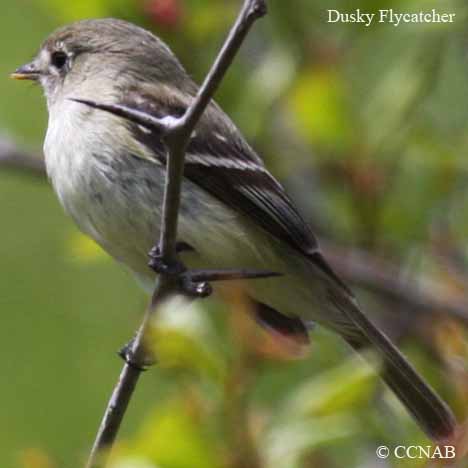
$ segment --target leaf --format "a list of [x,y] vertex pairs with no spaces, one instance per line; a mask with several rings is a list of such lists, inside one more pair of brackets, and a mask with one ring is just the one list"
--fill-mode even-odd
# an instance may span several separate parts
[[349,147],[352,140],[353,130],[345,97],[345,87],[338,72],[331,68],[311,68],[305,71],[298,79],[292,91],[289,101],[289,106],[297,122],[299,133],[312,144],[318,144],[336,150],[343,150]]
[[317,448],[326,444],[335,442],[340,439],[349,437],[359,430],[359,421],[347,413],[338,415],[309,419],[301,419],[275,426],[265,435],[261,448],[266,468],[275,468],[279,466],[282,468],[301,468],[300,462],[302,457],[306,454]]
[[374,389],[377,377],[375,368],[372,368],[358,356],[354,356],[339,366],[324,372],[304,383],[286,399],[281,412],[286,419],[297,417],[335,414],[341,411],[345,411],[367,403]]
[[81,0],[78,2],[63,2],[59,0],[42,0],[45,5],[53,12],[54,12],[64,21],[70,21],[78,19],[107,16],[108,12],[108,0]]
[[111,463],[110,468],[159,468],[158,466],[143,457],[137,456],[129,456],[127,457],[118,458],[117,461]]
[[226,364],[222,357],[224,355],[220,351],[216,332],[205,311],[197,302],[191,302],[180,296],[175,296],[161,306],[153,323],[152,334],[152,345],[161,367],[168,368],[176,368],[186,372],[199,374],[216,381],[222,380],[226,373]]
[[[120,448],[120,452],[112,464],[112,468],[141,468],[173,468],[219,468],[220,464],[217,460],[214,440],[197,418],[196,411],[192,411],[191,406],[181,399],[174,400],[153,412],[147,419],[139,436],[124,448]],[[140,464],[133,465],[128,463],[135,460]]]

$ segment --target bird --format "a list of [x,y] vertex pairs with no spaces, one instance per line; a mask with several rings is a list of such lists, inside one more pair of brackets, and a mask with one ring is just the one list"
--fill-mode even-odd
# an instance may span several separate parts
[[[140,285],[150,293],[154,288],[156,273],[148,267],[148,254],[160,233],[166,162],[166,150],[161,133],[102,110],[83,105],[85,101],[124,106],[158,118],[183,116],[199,88],[167,45],[154,34],[134,24],[114,18],[79,20],[54,31],[42,44],[34,59],[14,72],[12,78],[32,80],[43,88],[48,110],[48,126],[44,143],[45,162],[48,176],[61,204],[81,231],[93,239],[115,259],[131,270]],[[187,145],[179,215],[178,244],[183,246],[178,253],[188,268],[256,268],[280,272],[283,276],[259,279],[248,284],[248,293],[254,317],[268,330],[301,342],[308,342],[311,323],[317,323],[338,334],[351,348],[360,353],[371,349],[381,362],[381,377],[429,437],[438,441],[454,436],[457,422],[449,407],[435,392],[391,341],[363,312],[354,294],[327,262],[316,237],[280,183],[272,176],[259,156],[219,105],[213,99],[200,119]]]

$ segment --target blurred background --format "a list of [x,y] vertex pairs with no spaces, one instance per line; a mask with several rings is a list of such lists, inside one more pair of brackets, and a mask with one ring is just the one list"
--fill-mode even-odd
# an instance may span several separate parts
[[[468,71],[467,4],[462,0],[293,0],[269,0],[270,14],[256,25],[216,97],[291,194],[319,235],[326,255],[341,276],[353,285],[367,313],[387,331],[464,422],[468,411],[468,301],[465,295],[468,275]],[[8,74],[32,57],[42,41],[55,27],[83,18],[113,16],[133,21],[157,33],[166,40],[196,80],[201,82],[238,11],[241,0],[17,0],[3,3],[0,18],[0,260],[0,342],[2,358],[0,397],[0,466],[7,468],[73,468],[83,464],[122,364],[116,353],[137,328],[147,301],[130,276],[80,233],[62,211],[42,172],[40,149],[48,120],[40,88],[8,80]],[[309,349],[304,351],[274,340],[249,320],[241,297],[233,287],[224,287],[222,301],[211,299],[193,304],[172,303],[160,312],[153,338],[161,363],[142,377],[125,420],[113,463],[114,468],[204,468],[433,467],[426,459],[376,459],[376,447],[430,443],[372,371],[338,339],[317,326]],[[457,14],[455,24],[374,25],[326,23],[328,9],[373,11],[392,8],[397,12],[437,11]],[[460,467],[468,466],[462,457],[468,445],[462,436],[457,448]]]

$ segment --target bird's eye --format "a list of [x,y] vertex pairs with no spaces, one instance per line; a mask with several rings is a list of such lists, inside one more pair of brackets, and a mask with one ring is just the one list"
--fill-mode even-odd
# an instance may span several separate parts
[[62,69],[65,65],[67,63],[68,57],[66,53],[62,51],[57,51],[51,54],[51,63],[54,67],[58,69]]

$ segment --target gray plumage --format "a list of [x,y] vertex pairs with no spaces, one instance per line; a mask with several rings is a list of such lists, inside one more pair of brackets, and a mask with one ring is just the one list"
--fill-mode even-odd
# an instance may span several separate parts
[[[181,115],[198,88],[165,44],[149,32],[124,21],[105,19],[79,22],[56,31],[43,44],[35,60],[17,71],[17,75],[38,80],[44,88],[49,111],[49,124],[44,146],[48,174],[63,206],[83,231],[97,241],[109,254],[132,270],[139,281],[148,291],[152,290],[155,278],[147,266],[148,252],[158,238],[163,188],[165,153],[159,137],[143,128],[108,113],[86,107],[69,98],[89,99],[103,103],[122,103],[158,116]],[[370,347],[378,353],[383,365],[382,376],[427,433],[436,440],[452,435],[456,423],[450,411],[387,338],[362,313],[351,291],[337,276],[322,257],[315,237],[279,184],[271,175],[231,121],[216,104],[212,103],[203,116],[188,146],[180,215],[179,239],[193,247],[192,251],[181,254],[188,267],[219,268],[223,267],[260,268],[283,272],[285,277],[260,280],[249,283],[249,293],[259,305],[259,320],[270,327],[305,334],[304,322],[317,321],[338,333],[357,351]]]

